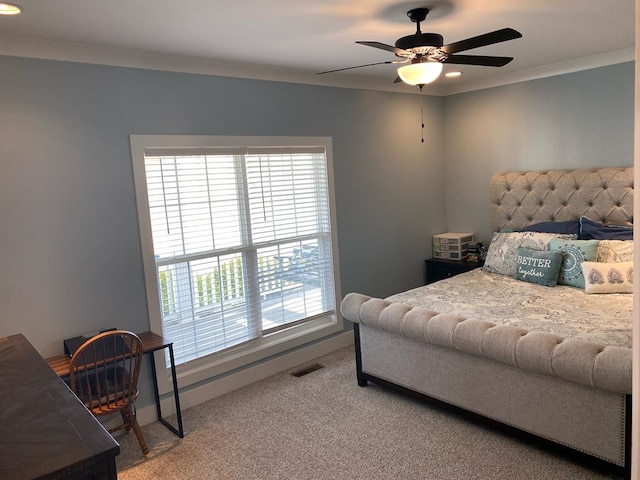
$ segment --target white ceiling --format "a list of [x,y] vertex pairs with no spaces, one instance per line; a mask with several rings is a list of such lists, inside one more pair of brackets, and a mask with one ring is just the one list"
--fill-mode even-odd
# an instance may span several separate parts
[[464,52],[468,54],[514,56],[514,61],[501,68],[489,67],[445,65],[445,71],[457,69],[464,73],[457,79],[441,78],[425,88],[425,94],[443,95],[616,63],[634,60],[634,1],[627,0],[441,0],[408,2],[384,0],[110,0],[13,0],[25,9],[18,17],[0,17],[0,54],[57,59],[180,71],[393,91],[414,91],[415,87],[392,83],[396,76],[395,65],[382,65],[323,75],[316,72],[395,59],[392,53],[357,44],[355,40],[376,41],[393,45],[397,38],[415,33],[415,26],[405,14],[409,9],[422,6],[430,8],[431,12],[422,26],[422,31],[442,34],[446,44],[506,27],[514,28],[523,34],[523,38]]

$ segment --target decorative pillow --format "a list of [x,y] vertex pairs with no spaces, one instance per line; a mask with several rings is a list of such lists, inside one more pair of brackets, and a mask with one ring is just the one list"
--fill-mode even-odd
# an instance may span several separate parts
[[548,250],[551,239],[556,238],[572,239],[573,235],[565,235],[548,233],[530,232],[517,232],[507,233],[495,232],[488,249],[483,268],[486,272],[497,273],[511,276],[515,276],[517,261],[517,248],[522,247],[538,250]]
[[558,250],[554,251],[544,250],[534,250],[522,247],[517,248],[517,269],[515,275],[516,279],[551,287],[557,284],[559,273],[563,258],[562,252]]
[[633,226],[625,225],[607,225],[591,220],[585,216],[580,217],[580,239],[615,240],[633,240]]
[[583,262],[582,267],[585,279],[585,293],[633,293],[633,262],[616,262],[612,263],[592,262]]
[[566,240],[552,239],[550,243],[550,250],[560,250],[563,254],[563,258],[558,280],[558,284],[571,286],[584,289],[585,287],[585,281],[581,267],[581,263],[585,261],[595,261],[597,257],[598,240]]
[[598,246],[597,253],[597,257],[596,261],[608,263],[617,262],[633,261],[633,240],[601,240]]
[[529,231],[549,233],[570,234],[576,234],[576,239],[580,232],[580,223],[577,219],[575,220],[556,222],[542,222],[530,225],[522,229],[522,231]]

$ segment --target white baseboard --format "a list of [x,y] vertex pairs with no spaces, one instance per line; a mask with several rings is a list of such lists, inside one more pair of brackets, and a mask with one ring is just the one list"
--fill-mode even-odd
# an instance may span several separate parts
[[[182,412],[186,409],[273,375],[287,370],[353,344],[353,334],[350,330],[325,340],[320,341],[311,345],[263,362],[234,374],[226,376],[195,388],[191,388],[180,392],[180,402]],[[140,425],[149,424],[157,420],[155,403],[147,406],[137,409],[137,417]],[[168,394],[161,401],[162,411],[165,416],[175,413],[173,394]]]

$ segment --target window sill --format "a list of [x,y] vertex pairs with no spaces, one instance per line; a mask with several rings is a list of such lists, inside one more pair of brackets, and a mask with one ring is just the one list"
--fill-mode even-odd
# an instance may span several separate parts
[[[228,351],[193,361],[178,367],[178,384],[180,388],[211,380],[217,377],[285,352],[337,333],[343,330],[343,319],[332,314],[301,325],[269,335],[258,340]],[[165,394],[172,390],[171,384],[170,369],[158,369],[158,378],[159,394]],[[155,359],[158,365],[163,365],[164,357]]]

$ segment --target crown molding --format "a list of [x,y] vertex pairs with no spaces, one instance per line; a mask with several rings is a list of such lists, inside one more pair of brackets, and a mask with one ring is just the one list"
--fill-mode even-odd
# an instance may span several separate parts
[[560,75],[617,64],[635,61],[635,47],[625,49],[563,62],[505,74],[497,78],[481,79],[457,86],[453,85],[439,88],[429,92],[429,94],[439,95],[443,96],[490,88],[500,86]]
[[[340,78],[336,76],[326,76],[318,77],[314,72],[264,65],[216,60],[199,57],[167,54],[147,51],[100,46],[16,36],[0,35],[0,55],[94,64],[155,70],[282,82],[355,89],[417,94],[419,89],[407,85],[381,81],[370,78]],[[434,85],[424,91],[425,95],[444,96],[495,87],[631,61],[635,61],[635,47],[622,50],[505,74],[498,77],[470,81],[463,83],[443,85]]]

